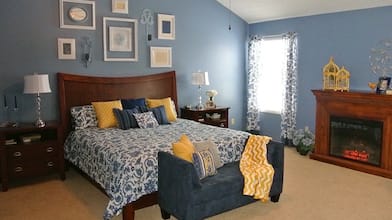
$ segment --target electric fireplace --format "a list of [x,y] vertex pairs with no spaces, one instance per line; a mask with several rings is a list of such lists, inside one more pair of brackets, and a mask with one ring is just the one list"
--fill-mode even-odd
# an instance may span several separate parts
[[392,96],[360,91],[341,92],[326,90],[311,90],[316,98],[316,115],[315,138],[315,151],[311,153],[310,158],[329,163],[385,177],[392,178]]
[[382,140],[382,128],[383,123],[378,121],[357,119],[344,117],[330,116],[330,155],[370,164],[378,166],[380,165]]

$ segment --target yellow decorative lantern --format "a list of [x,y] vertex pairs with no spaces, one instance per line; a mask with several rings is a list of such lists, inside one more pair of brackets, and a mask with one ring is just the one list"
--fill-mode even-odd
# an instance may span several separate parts
[[338,73],[336,75],[336,83],[335,92],[336,90],[343,91],[349,91],[349,86],[350,72],[345,69],[344,66],[338,71]]
[[335,64],[334,59],[331,55],[329,62],[323,68],[323,88],[324,90],[333,89],[335,92],[336,90],[336,80],[337,74],[339,71],[339,67]]

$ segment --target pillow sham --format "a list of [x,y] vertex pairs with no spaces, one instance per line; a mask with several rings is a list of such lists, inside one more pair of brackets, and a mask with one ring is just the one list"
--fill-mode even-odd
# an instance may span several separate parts
[[141,106],[143,109],[143,107],[147,108],[146,103],[146,102],[145,98],[139,98],[135,99],[121,99],[121,102],[123,109],[135,109],[133,108]]
[[105,128],[116,127],[117,125],[117,121],[115,115],[114,117],[113,109],[115,108],[123,110],[122,109],[122,105],[119,99],[114,101],[95,102],[91,102],[94,107],[97,116],[98,122],[98,127],[101,128]]
[[215,166],[217,169],[223,166],[223,164],[220,159],[219,151],[215,143],[210,140],[206,140],[208,141],[194,142],[193,144],[195,148],[195,151],[202,151],[206,150],[210,151],[212,155],[214,160]]
[[123,110],[115,108],[113,111],[118,123],[119,128],[125,130],[132,128],[138,128],[138,125],[136,120],[134,116],[133,117],[133,113],[140,113],[140,111],[138,107],[136,107],[132,109],[123,109]]
[[142,128],[154,128],[159,126],[159,125],[152,112],[146,112],[142,113],[133,113],[133,115],[135,118],[139,127]]
[[180,138],[179,141],[172,144],[172,148],[174,155],[180,158],[190,162],[192,163],[193,162],[192,155],[195,151],[195,149],[192,143],[189,139],[184,133]]
[[146,99],[148,108],[152,108],[157,107],[163,105],[165,109],[167,118],[169,122],[172,122],[176,120],[177,118],[175,114],[175,109],[172,109],[171,102],[171,98],[169,97],[161,99]]
[[160,125],[165,124],[170,124],[170,123],[167,118],[166,113],[164,106],[160,106],[153,108],[149,108],[148,110],[152,112],[153,112],[154,115],[156,119]]
[[97,121],[96,113],[93,106],[91,105],[84,105],[82,106],[77,106],[71,107],[70,111],[71,115],[73,128],[76,130],[84,129],[90,127],[97,127],[98,122]]
[[200,180],[205,178],[206,177],[215,175],[217,173],[216,168],[214,163],[214,159],[212,153],[208,150],[201,150],[203,151],[194,152],[192,155],[193,163]]

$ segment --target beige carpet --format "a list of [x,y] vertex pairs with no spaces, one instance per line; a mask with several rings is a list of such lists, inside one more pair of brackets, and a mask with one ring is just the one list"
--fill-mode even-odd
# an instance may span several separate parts
[[[257,202],[210,218],[210,220],[257,220],[262,219],[275,220],[328,220],[332,219],[359,220],[386,220],[392,219],[392,180],[320,162],[301,156],[292,148],[285,148],[285,171],[284,190],[279,203],[265,203]],[[33,181],[13,183],[8,192],[0,192],[0,219],[9,220],[50,220],[54,219],[75,220],[95,220],[102,219],[102,214],[108,200],[106,196],[98,190],[76,172],[71,169],[67,173],[67,179],[63,182],[58,180],[57,176],[44,177]],[[159,208],[156,204],[155,206],[136,211],[136,220],[161,220]],[[120,220],[122,216],[117,216],[114,220]]]

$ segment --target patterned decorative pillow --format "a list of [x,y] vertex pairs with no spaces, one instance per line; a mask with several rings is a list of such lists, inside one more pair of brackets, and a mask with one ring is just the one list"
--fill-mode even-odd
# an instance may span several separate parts
[[153,108],[147,109],[152,112],[153,112],[154,115],[156,119],[160,125],[165,124],[170,124],[170,123],[167,118],[165,109],[163,105]]
[[142,128],[154,128],[159,126],[159,124],[156,119],[153,113],[151,112],[146,112],[142,113],[133,113],[133,115],[135,118],[139,127]]
[[217,173],[212,153],[208,150],[204,150],[202,151],[196,152],[192,154],[193,159],[193,163],[198,175],[200,180],[206,177],[215,175]]
[[195,148],[195,151],[199,151],[208,150],[212,153],[213,156],[216,169],[217,169],[223,166],[223,164],[220,159],[219,151],[215,143],[210,140],[206,140],[208,141],[194,142],[193,144]]
[[71,107],[70,112],[71,112],[72,122],[73,128],[76,130],[84,129],[90,127],[97,127],[98,122],[97,120],[96,113],[92,105],[85,105],[83,106],[77,106]]
[[120,129],[126,130],[132,128],[138,128],[138,125],[136,120],[134,116],[133,117],[133,113],[140,113],[140,111],[138,107],[136,107],[132,109],[123,109],[125,110],[117,109],[118,108],[113,109],[113,112],[116,118]]

